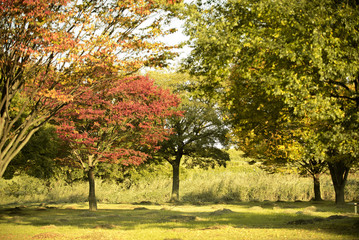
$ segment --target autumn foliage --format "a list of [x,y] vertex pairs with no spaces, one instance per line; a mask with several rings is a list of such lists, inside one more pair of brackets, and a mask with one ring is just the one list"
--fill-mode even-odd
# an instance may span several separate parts
[[75,99],[90,86],[94,88],[117,77],[121,78],[133,74],[144,66],[163,66],[166,60],[174,56],[172,52],[173,46],[168,46],[160,41],[157,37],[172,33],[174,29],[164,29],[170,16],[167,8],[175,3],[161,0],[136,1],[130,0],[117,1],[113,0],[83,1],[59,0],[0,0],[0,83],[0,177],[2,176],[8,164],[24,146],[38,129],[47,122],[64,106]]
[[[58,128],[58,133],[61,138],[69,143],[71,147],[73,156],[86,168],[86,164],[90,167],[94,165],[99,161],[104,161],[112,163],[131,164],[137,165],[143,162],[148,156],[143,150],[158,150],[157,143],[163,140],[171,133],[171,129],[164,128],[164,120],[176,114],[181,114],[174,109],[179,104],[179,99],[174,95],[155,86],[149,78],[140,76],[126,78],[104,83],[104,85],[95,89],[85,86],[80,91],[84,93],[74,100],[61,111],[56,118],[59,123]],[[93,162],[88,163],[89,156],[93,158]]]
[[119,78],[105,82],[95,87],[85,85],[78,89],[83,93],[62,109],[56,117],[58,124],[58,135],[70,145],[70,160],[78,162],[88,174],[89,186],[89,207],[90,211],[96,211],[97,207],[95,192],[94,169],[99,161],[126,165],[131,164],[138,165],[147,159],[149,152],[158,150],[158,143],[163,140],[171,133],[171,129],[165,129],[165,120],[176,114],[181,114],[175,108],[179,103],[179,99],[174,95],[155,86],[149,78],[139,76],[135,77]]

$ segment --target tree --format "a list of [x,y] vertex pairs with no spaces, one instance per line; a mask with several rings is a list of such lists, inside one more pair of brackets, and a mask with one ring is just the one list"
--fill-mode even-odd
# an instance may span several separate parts
[[295,118],[311,120],[311,126],[317,126],[321,134],[321,140],[333,181],[337,204],[344,204],[344,188],[348,172],[353,163],[358,161],[358,117],[359,99],[358,95],[359,67],[358,47],[359,43],[358,20],[359,9],[357,1],[337,1],[333,0],[317,1],[299,1],[279,0],[243,1],[229,0],[214,4],[209,1],[200,1],[187,7],[186,17],[188,16],[186,31],[191,36],[193,51],[186,64],[192,73],[207,75],[205,85],[208,90],[225,92],[226,88],[231,88],[231,84],[223,80],[228,78],[234,67],[247,79],[258,82],[264,91],[282,100],[291,109]]
[[182,100],[179,110],[183,112],[183,116],[175,116],[167,120],[166,126],[173,130],[173,134],[169,136],[168,140],[163,141],[159,154],[171,164],[173,175],[171,201],[179,201],[180,171],[180,166],[185,155],[192,160],[191,165],[196,166],[205,167],[225,166],[227,161],[229,161],[229,154],[222,148],[226,147],[228,143],[227,138],[228,129],[225,123],[221,112],[216,103],[198,95],[198,91],[195,91],[196,85],[196,81],[185,74],[174,73],[168,74],[151,74],[156,76],[157,83],[163,86],[166,86],[180,95]]
[[307,172],[311,175],[313,179],[314,201],[322,201],[320,183],[320,176],[325,170],[325,161],[319,160],[315,160],[317,159],[313,158],[308,160],[302,160],[304,161],[300,162],[301,165],[304,169]]
[[166,138],[170,133],[170,129],[164,128],[164,120],[177,113],[175,108],[179,102],[176,96],[153,85],[153,83],[149,78],[139,76],[137,77],[129,77],[110,81],[105,83],[102,87],[94,89],[91,88],[81,89],[82,95],[65,107],[58,115],[58,133],[61,138],[69,143],[71,150],[71,156],[73,160],[78,162],[87,173],[89,182],[89,209],[96,212],[97,206],[95,192],[94,169],[98,162],[106,162],[126,165],[130,164],[139,165],[150,155],[145,151],[154,150],[158,150],[158,143]]
[[58,157],[67,155],[65,149],[62,145],[60,140],[57,136],[55,127],[49,124],[46,124],[37,131],[33,136],[28,143],[20,152],[8,166],[3,176],[5,178],[10,179],[16,174],[20,174],[24,173],[30,176],[48,180],[57,176],[61,171],[60,166],[56,160]]
[[173,128],[174,134],[169,137],[161,146],[161,154],[165,155],[165,159],[171,164],[173,172],[173,179],[171,199],[173,201],[179,201],[179,175],[181,161],[185,155],[195,160],[195,165],[202,166],[215,165],[224,166],[229,159],[229,155],[224,150],[216,146],[216,144],[226,144],[226,138],[227,129],[221,120],[221,116],[215,110],[214,105],[206,105],[209,103],[202,103],[198,100],[190,106],[182,106],[181,109],[185,112],[183,117],[175,117],[167,121],[167,126]]
[[46,1],[38,0],[25,1],[21,0],[0,1],[0,68],[0,178],[8,165],[40,127],[47,122],[64,106],[81,94],[80,90],[82,85],[93,85],[120,75],[124,76],[135,72],[143,66],[160,66],[173,55],[171,52],[172,46],[167,46],[158,40],[161,35],[169,34],[176,30],[172,29],[164,31],[163,27],[170,17],[169,6],[177,1],[170,1],[154,0],[150,1],[110,0],[87,1],[53,0]]
[[310,124],[310,121],[306,118],[298,118],[293,113],[293,109],[284,102],[283,98],[263,89],[260,79],[252,78],[246,78],[243,73],[234,68],[231,75],[228,80],[228,90],[225,97],[232,100],[227,105],[227,111],[226,113],[232,128],[232,137],[238,148],[248,156],[262,163],[261,167],[267,171],[272,172],[299,172],[305,175],[309,174],[313,178],[314,194],[314,200],[321,200],[320,187],[320,175],[325,171],[325,156],[323,156],[323,144],[320,139],[320,135],[313,131],[316,127]]

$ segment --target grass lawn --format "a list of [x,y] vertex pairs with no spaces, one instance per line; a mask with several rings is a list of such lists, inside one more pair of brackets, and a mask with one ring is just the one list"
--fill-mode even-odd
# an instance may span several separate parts
[[213,239],[326,239],[359,239],[359,216],[354,214],[354,206],[348,205],[337,209],[332,202],[252,202],[248,203],[226,204],[214,204],[210,203],[201,205],[169,204],[158,205],[154,204],[99,204],[98,212],[89,212],[87,204],[57,204],[42,206],[38,204],[31,204],[24,206],[7,205],[0,208],[0,239],[115,239],[159,239],[163,240],[196,239],[208,240]]

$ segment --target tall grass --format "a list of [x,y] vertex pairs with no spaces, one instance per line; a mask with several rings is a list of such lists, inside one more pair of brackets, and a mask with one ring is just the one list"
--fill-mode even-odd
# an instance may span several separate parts
[[[226,202],[231,201],[262,201],[266,200],[273,201],[294,201],[298,200],[305,201],[311,200],[314,196],[313,189],[313,183],[311,179],[292,174],[291,175],[277,174],[269,174],[260,170],[248,173],[242,172],[237,173],[229,171],[208,171],[210,172],[199,171],[184,181],[182,182],[183,190],[183,200],[188,201],[222,201]],[[326,175],[321,178],[322,189],[321,187],[323,199],[328,200],[334,200],[334,192],[330,177]],[[347,192],[346,197],[348,201],[358,197],[359,189],[357,188],[358,180],[356,181],[351,181],[346,188]]]
[[[205,202],[257,201],[294,201],[298,200],[305,201],[311,200],[314,196],[312,179],[293,174],[269,174],[256,167],[243,164],[233,163],[227,168],[205,170],[201,169],[182,169],[180,187],[181,201],[196,203]],[[88,193],[88,186],[86,182],[79,182],[69,185],[62,181],[47,182],[27,176],[17,176],[10,180],[0,179],[0,204],[40,202],[45,203],[59,203],[86,202]],[[110,183],[100,180],[96,180],[96,193],[99,203],[131,203],[145,201],[150,201],[154,203],[161,203],[169,201],[172,183],[168,173],[161,171],[161,175],[155,172],[149,173],[139,179],[129,187],[127,183],[121,184]],[[346,201],[359,200],[359,174],[350,174],[346,188]],[[334,200],[334,190],[329,175],[322,175],[321,180],[321,191],[323,200]]]

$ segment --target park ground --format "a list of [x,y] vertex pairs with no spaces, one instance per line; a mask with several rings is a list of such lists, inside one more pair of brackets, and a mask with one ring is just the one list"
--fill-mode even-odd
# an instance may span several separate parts
[[183,203],[171,203],[157,204],[149,202],[144,202],[128,204],[99,204],[99,210],[95,212],[89,212],[87,203],[57,204],[49,204],[5,205],[0,208],[0,239],[117,239],[121,240],[134,239],[168,240],[203,239],[321,239],[359,239],[359,215],[354,215],[354,206],[349,204],[339,208],[332,202],[327,201],[317,202],[278,202],[264,201],[262,202],[241,202],[228,204],[222,203],[215,204],[211,203],[202,203],[198,205]]

